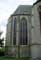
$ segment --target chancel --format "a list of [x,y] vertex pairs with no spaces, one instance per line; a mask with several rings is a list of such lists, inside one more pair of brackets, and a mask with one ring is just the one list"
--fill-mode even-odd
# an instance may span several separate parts
[[15,57],[20,57],[18,56],[23,57],[31,56],[32,58],[36,58],[41,57],[41,1],[39,0],[38,0],[32,5],[20,5],[13,14],[9,17],[7,27],[6,40],[6,45],[8,48],[7,53],[8,51],[9,56],[10,54]]

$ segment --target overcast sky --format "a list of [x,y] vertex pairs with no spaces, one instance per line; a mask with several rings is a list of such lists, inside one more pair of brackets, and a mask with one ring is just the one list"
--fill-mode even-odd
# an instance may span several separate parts
[[16,9],[19,5],[31,5],[37,0],[0,0],[0,28],[3,32],[2,38],[4,36],[5,38],[6,30],[6,25],[9,17]]

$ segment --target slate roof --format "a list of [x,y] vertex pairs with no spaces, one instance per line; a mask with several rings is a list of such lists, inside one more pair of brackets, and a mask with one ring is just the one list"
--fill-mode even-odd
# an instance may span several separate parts
[[12,15],[21,14],[30,14],[32,10],[32,5],[20,5]]

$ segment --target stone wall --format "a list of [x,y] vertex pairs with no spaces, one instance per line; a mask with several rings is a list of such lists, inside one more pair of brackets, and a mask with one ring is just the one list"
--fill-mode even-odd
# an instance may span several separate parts
[[32,29],[32,39],[31,44],[32,42],[31,48],[31,52],[32,58],[34,58],[41,57],[41,42],[40,29],[40,24],[39,15],[38,8],[41,4],[41,2],[40,2],[36,4],[35,4],[32,9],[32,18],[31,18],[33,23],[32,24],[33,28]]

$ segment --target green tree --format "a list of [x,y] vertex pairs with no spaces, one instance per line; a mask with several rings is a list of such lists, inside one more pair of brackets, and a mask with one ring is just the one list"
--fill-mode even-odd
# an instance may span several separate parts
[[4,45],[3,40],[4,42],[4,38],[1,39],[2,32],[0,32],[0,47],[3,47]]

